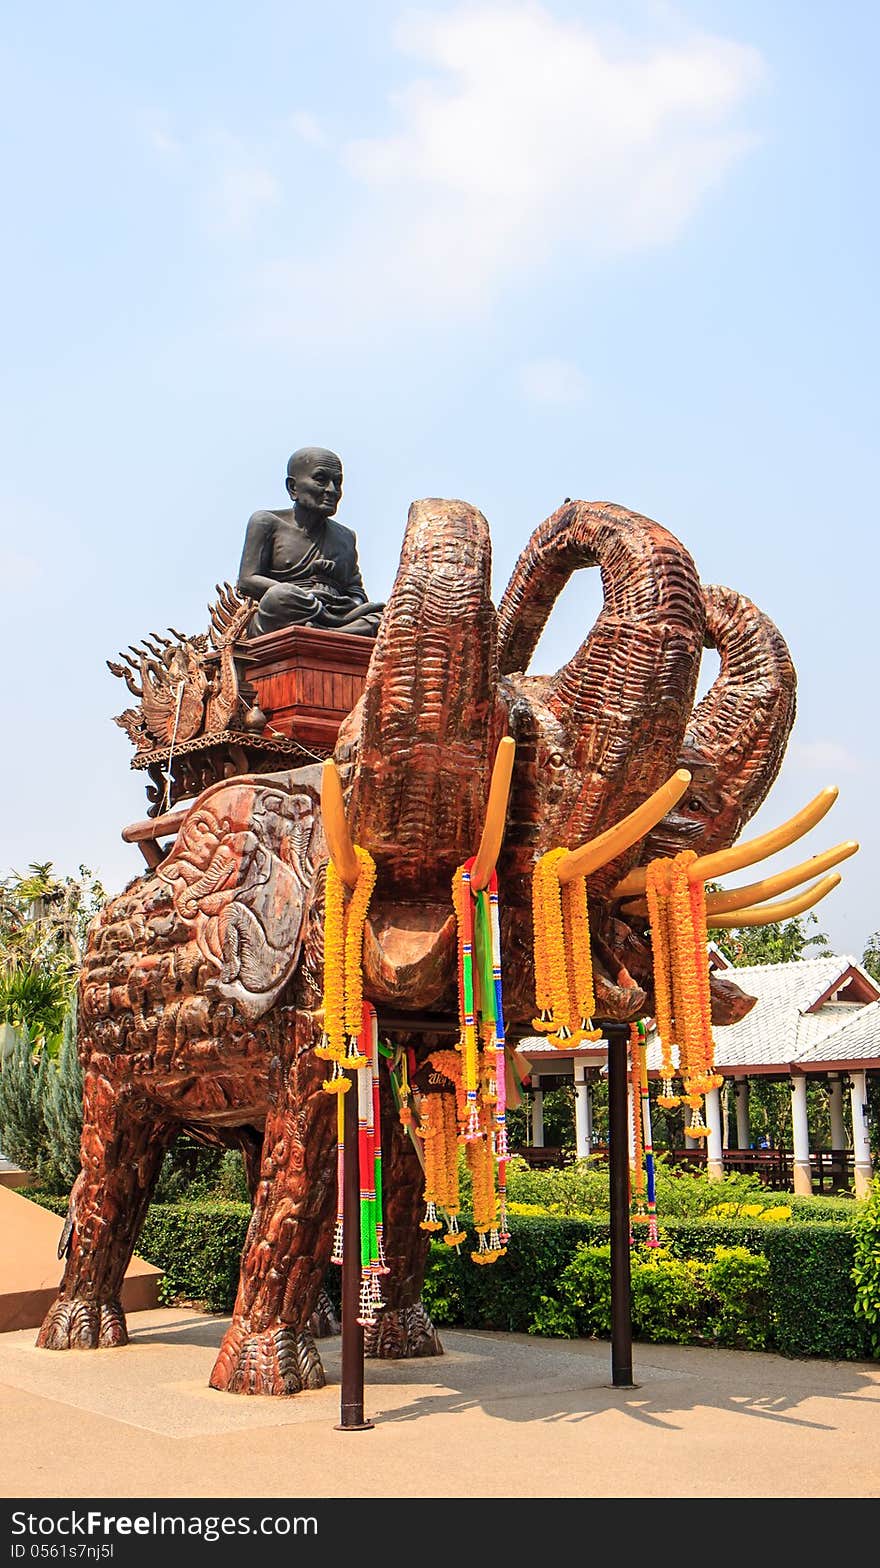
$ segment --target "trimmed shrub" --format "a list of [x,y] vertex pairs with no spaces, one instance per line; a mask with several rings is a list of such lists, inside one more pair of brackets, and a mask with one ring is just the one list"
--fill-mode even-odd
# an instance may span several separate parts
[[880,1356],[880,1182],[875,1182],[868,1202],[854,1229],[854,1261],[852,1275],[855,1288],[855,1316],[866,1325],[866,1334],[873,1356]]
[[749,1252],[746,1248],[716,1246],[713,1260],[706,1265],[706,1283],[712,1300],[705,1326],[707,1334],[719,1347],[765,1350],[771,1341],[772,1331],[770,1304],[770,1267],[766,1257]]
[[160,1289],[160,1301],[166,1303],[178,1298],[201,1302],[210,1312],[229,1312],[233,1309],[238,1285],[240,1262],[251,1214],[250,1205],[215,1201],[153,1206],[149,1209],[138,1243],[138,1255],[165,1270]]

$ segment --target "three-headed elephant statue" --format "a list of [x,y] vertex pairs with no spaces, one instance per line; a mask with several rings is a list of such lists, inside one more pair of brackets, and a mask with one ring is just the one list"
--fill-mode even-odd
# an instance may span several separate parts
[[[730,845],[766,795],[779,766],[794,716],[795,674],[781,635],[751,602],[726,588],[703,588],[688,550],[661,525],[610,503],[568,502],[535,531],[497,608],[492,602],[490,533],[483,515],[462,501],[422,500],[411,507],[397,575],[374,644],[362,698],[343,723],[334,751],[352,838],[376,860],[377,880],[364,933],[364,993],[378,1011],[380,1029],[428,1055],[458,1016],[455,924],[450,879],[480,838],[493,761],[503,736],[517,743],[499,870],[507,1036],[514,1041],[533,1032],[531,872],[545,850],[591,841],[652,794],[678,766],[690,770],[691,790],[650,836],[627,849],[589,881],[590,920],[598,1018],[625,1021],[651,1010],[652,966],[644,917],[625,915],[614,888],[632,868],[685,847],[704,853]],[[324,1381],[310,1326],[329,1261],[335,1212],[336,1118],[320,1057],[324,891],[328,850],[321,814],[321,768],[315,767],[217,782],[192,803],[169,854],[104,907],[91,928],[79,992],[79,1048],[84,1076],[82,1167],[71,1194],[63,1282],[37,1338],[47,1348],[114,1346],[127,1340],[120,1289],[165,1153],[182,1130],[242,1150],[253,1203],[235,1307],[212,1374],[212,1387],[241,1393],[290,1394]],[[399,1357],[440,1353],[439,1339],[420,1301],[429,1238],[421,1228],[422,1168],[382,1086],[387,1304],[366,1343],[367,1354]],[[552,606],[573,571],[592,564],[600,568],[605,598],[597,622],[573,657],[553,676],[526,673]],[[742,1015],[751,1003],[730,981],[713,977],[713,1015],[722,1023]],[[713,684],[694,708],[703,646],[715,646],[721,663]]]

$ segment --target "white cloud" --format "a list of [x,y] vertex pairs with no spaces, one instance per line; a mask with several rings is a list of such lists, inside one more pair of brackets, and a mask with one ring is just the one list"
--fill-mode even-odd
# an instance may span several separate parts
[[761,58],[754,49],[700,33],[674,45],[609,49],[584,22],[559,19],[538,3],[495,2],[409,16],[398,26],[394,41],[433,73],[413,80],[391,100],[399,125],[393,135],[350,142],[342,155],[354,178],[373,196],[373,214],[386,238],[385,257],[394,256],[394,296],[408,287],[442,305],[478,305],[493,288],[527,273],[555,252],[577,248],[585,260],[673,240],[706,191],[752,143],[752,138],[731,126],[730,117],[762,75]]
[[[350,140],[337,153],[347,186],[338,203],[345,218],[305,255],[297,244],[266,253],[248,280],[251,302],[246,332],[288,333],[301,343],[319,331],[326,344],[328,321],[339,340],[386,345],[388,325],[466,320],[491,307],[504,291],[522,287],[553,266],[576,271],[580,288],[588,289],[590,269],[621,253],[671,243],[707,193],[756,140],[735,122],[744,102],[762,78],[763,62],[757,50],[721,37],[679,30],[672,42],[602,34],[583,20],[563,18],[531,0],[474,0],[451,9],[410,12],[395,28],[393,44],[416,63],[407,84],[388,99],[389,134]],[[240,227],[281,198],[276,172],[286,156],[290,192],[307,147],[279,147],[271,160],[254,157],[230,138],[218,200],[226,227]],[[325,131],[310,110],[299,110],[282,123],[305,144],[326,145]]]
[[327,137],[316,116],[309,111],[303,109],[294,112],[289,119],[290,128],[304,141],[313,145],[324,146],[327,142]]
[[527,401],[539,404],[554,405],[576,404],[583,401],[587,392],[587,381],[576,365],[561,358],[548,357],[528,362],[520,367],[517,378],[521,394]]
[[860,766],[858,758],[841,743],[827,739],[821,739],[811,742],[793,743],[791,747],[792,761],[803,770],[821,770],[833,776],[839,773],[854,773],[859,771]]
[[216,170],[210,204],[211,215],[215,224],[228,229],[247,228],[265,207],[279,204],[282,192],[280,183],[271,171],[257,162],[248,159],[241,150],[237,150]]

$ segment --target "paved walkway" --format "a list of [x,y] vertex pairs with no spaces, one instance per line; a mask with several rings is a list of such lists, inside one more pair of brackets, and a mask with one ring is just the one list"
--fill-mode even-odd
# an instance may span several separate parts
[[130,1316],[131,1345],[114,1351],[61,1353],[38,1351],[31,1329],[0,1334],[0,1497],[167,1498],[486,1497],[880,1497],[880,1364],[788,1360],[771,1355],[636,1344],[634,1360],[635,1389],[613,1390],[608,1342],[540,1340],[528,1336],[445,1330],[442,1358],[402,1363],[367,1361],[365,1407],[376,1426],[369,1432],[338,1433],[340,1340],[320,1341],[328,1386],[287,1400],[217,1394],[207,1382],[227,1318],[176,1308],[138,1312]]

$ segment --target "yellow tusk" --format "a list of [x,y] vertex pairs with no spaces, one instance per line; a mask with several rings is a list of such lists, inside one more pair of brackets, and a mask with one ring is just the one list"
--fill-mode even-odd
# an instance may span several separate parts
[[515,740],[511,737],[503,737],[499,743],[492,774],[482,836],[471,873],[471,887],[476,891],[486,887],[496,866],[504,833],[515,752]]
[[357,885],[360,870],[347,822],[341,784],[335,763],[331,757],[323,762],[321,785],[321,807],[324,831],[331,860],[339,876],[350,890]]
[[588,875],[617,857],[652,830],[656,825],[679,800],[691,782],[691,774],[687,769],[678,768],[666,782],[636,809],[612,827],[579,848],[570,851],[559,861],[558,874],[560,883],[565,884],[577,877]]
[[[836,786],[829,786],[823,790],[800,812],[779,827],[751,840],[697,859],[690,867],[688,875],[690,881],[710,880],[754,864],[786,847],[807,832],[824,817],[837,798],[839,791]],[[646,883],[646,867],[640,867],[631,872],[615,886],[611,897],[618,898],[644,893]]]
[[836,786],[830,786],[823,790],[800,812],[779,827],[757,838],[700,858],[689,869],[689,881],[709,880],[754,864],[786,847],[807,832],[824,817],[837,798],[839,791]]
[[723,914],[763,902],[800,885],[812,877],[819,876],[859,851],[858,841],[847,841],[827,851],[817,855],[789,870],[737,889],[723,890],[707,894],[706,907],[709,914]]
[[743,909],[728,914],[708,916],[707,927],[726,929],[776,923],[791,919],[810,908],[840,883],[841,877],[835,873],[822,879],[791,899]]

